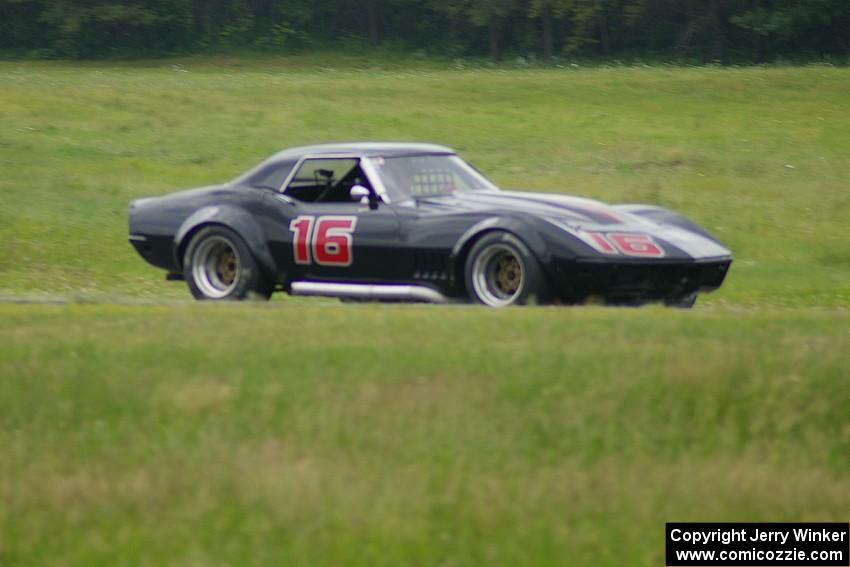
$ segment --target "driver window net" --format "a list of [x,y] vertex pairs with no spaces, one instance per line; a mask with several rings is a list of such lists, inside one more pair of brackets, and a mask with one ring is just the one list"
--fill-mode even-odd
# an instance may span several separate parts
[[416,195],[425,195],[444,194],[455,190],[453,172],[442,169],[421,168],[419,172],[413,175],[411,191]]

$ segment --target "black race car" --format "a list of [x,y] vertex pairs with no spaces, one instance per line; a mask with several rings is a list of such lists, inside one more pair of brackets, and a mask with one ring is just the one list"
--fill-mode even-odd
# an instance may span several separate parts
[[413,143],[341,143],[299,147],[280,152],[229,183],[132,201],[129,208],[129,241],[147,262],[167,271],[167,279],[184,279],[197,299],[267,298],[278,289],[292,294],[400,301],[471,301],[495,307],[513,304],[581,303],[638,304],[656,302],[688,307],[699,293],[719,288],[731,263],[730,251],[702,228],[680,215],[658,207],[642,205],[607,205],[593,200],[556,194],[503,191],[445,146]]

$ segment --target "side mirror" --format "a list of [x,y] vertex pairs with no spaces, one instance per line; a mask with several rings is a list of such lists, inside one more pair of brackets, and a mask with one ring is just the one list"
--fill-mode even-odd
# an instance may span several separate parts
[[361,205],[366,206],[372,209],[377,209],[377,201],[374,197],[372,192],[367,188],[358,184],[351,187],[350,192],[350,197],[352,201],[358,201]]

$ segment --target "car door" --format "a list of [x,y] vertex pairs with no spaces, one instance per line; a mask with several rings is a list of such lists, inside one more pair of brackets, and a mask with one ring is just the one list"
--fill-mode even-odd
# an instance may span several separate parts
[[[357,157],[306,157],[294,168],[281,193],[267,195],[272,227],[269,234],[272,251],[278,265],[287,271],[286,276],[288,280],[315,280],[337,282],[372,282],[377,283],[397,281],[401,274],[398,264],[400,241],[399,220],[393,209],[379,199],[361,168]],[[368,189],[370,196],[362,201],[351,199],[351,188],[355,186]]]

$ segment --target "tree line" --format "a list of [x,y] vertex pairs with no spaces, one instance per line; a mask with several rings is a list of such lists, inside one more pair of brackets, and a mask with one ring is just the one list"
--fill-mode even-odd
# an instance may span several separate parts
[[246,49],[292,53],[316,48],[354,50],[371,45],[436,56],[467,56],[557,58],[638,59],[658,61],[745,63],[826,59],[844,63],[850,55],[850,0],[321,0],[0,0],[0,50],[6,53],[43,57],[95,58],[122,55],[150,55],[236,49]]

